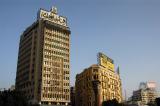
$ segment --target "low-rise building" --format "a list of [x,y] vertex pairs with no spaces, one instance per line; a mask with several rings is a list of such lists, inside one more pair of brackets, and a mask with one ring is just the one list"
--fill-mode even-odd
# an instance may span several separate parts
[[133,92],[132,101],[135,102],[139,103],[139,105],[142,105],[155,104],[155,100],[157,96],[155,84],[154,82],[148,82],[146,83],[140,83],[140,85],[139,89]]

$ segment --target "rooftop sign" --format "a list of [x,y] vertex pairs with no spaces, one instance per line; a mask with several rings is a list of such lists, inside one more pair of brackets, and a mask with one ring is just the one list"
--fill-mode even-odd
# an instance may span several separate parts
[[110,69],[108,70],[114,71],[114,61],[110,58],[104,54],[103,53],[99,53],[98,56],[98,64],[104,67]]
[[155,89],[156,87],[156,82],[147,82],[147,86],[148,88],[152,88]]
[[67,18],[60,16],[57,14],[57,8],[55,7],[51,7],[53,8],[49,11],[48,11],[41,9],[39,11],[38,18],[50,21],[51,22],[64,26],[67,26]]

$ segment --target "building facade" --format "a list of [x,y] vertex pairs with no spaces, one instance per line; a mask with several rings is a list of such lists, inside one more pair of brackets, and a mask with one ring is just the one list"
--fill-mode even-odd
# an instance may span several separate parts
[[75,87],[73,86],[71,87],[70,88],[70,96],[71,104],[70,102],[71,106],[76,106],[75,101]]
[[105,101],[115,99],[119,102],[123,101],[122,100],[122,95],[121,80],[119,74],[119,68],[117,73],[114,68],[114,64],[113,60],[102,53],[99,53],[98,58],[98,64],[95,64],[86,69],[81,73],[76,76],[75,90],[76,94],[76,106],[101,106],[103,101]]
[[59,16],[57,12],[57,8],[54,7],[49,11],[42,9],[39,10],[37,18],[37,21],[35,22],[24,31],[20,38],[18,58],[16,78],[16,89],[22,91],[27,98],[29,102],[42,104],[47,105],[67,105],[70,101],[70,33],[71,33],[69,28],[67,24],[67,20],[66,17]]
[[141,83],[140,82],[140,86],[138,90],[134,91],[133,90],[133,94],[132,99],[133,103],[136,103],[141,106],[142,104],[142,106],[145,105],[151,104],[155,104],[155,100],[157,96],[156,90],[156,86],[155,82],[149,82],[143,83],[145,82]]

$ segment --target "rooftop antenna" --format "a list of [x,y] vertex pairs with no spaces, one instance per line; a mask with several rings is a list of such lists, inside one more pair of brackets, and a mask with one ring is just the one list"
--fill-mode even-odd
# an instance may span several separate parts
[[120,70],[118,65],[117,72],[117,74],[120,75]]
[[127,101],[127,93],[126,89],[124,89],[125,95],[125,101]]

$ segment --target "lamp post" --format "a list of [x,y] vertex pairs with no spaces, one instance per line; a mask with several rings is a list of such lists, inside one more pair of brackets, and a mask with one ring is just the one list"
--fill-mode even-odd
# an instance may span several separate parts
[[94,106],[100,106],[100,81],[98,80],[94,80],[93,82],[92,80],[92,85],[95,97],[95,101]]

